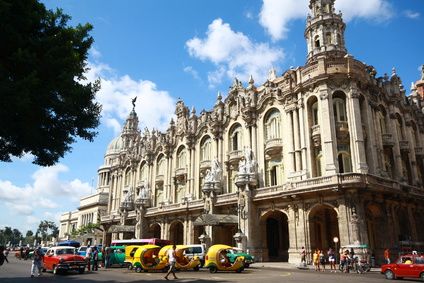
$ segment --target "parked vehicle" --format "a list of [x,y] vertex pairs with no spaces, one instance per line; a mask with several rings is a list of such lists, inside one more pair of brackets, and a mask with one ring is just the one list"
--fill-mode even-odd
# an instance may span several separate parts
[[167,271],[168,259],[167,257],[159,257],[159,252],[161,247],[154,245],[142,245],[135,251],[134,256],[133,265],[133,269],[137,272],[146,271],[144,272],[153,271]]
[[408,278],[419,278],[424,282],[424,256],[416,254],[406,254],[408,255],[403,255],[398,258],[394,263],[389,264],[385,264],[381,266],[381,273],[385,275],[386,279],[392,280],[395,279],[401,279],[405,277]]
[[85,272],[86,263],[84,257],[77,255],[75,247],[69,246],[55,246],[57,247],[52,247],[48,249],[43,259],[43,271],[50,270],[55,274],[62,272],[64,273],[70,270],[76,270],[81,274]]
[[[142,246],[138,245],[130,245],[125,247],[125,258],[124,262],[127,266],[129,270],[133,269],[134,266],[135,256],[136,251]],[[139,261],[139,260],[137,257],[137,261]]]
[[[175,255],[176,261],[175,268],[178,270],[188,270],[192,269],[196,271],[200,269],[201,264],[200,260],[198,256],[194,256],[190,257],[185,254],[186,250],[192,248],[184,245],[178,245],[176,246]],[[165,258],[166,256],[166,260],[168,260],[167,255],[169,249],[172,248],[172,245],[168,245],[163,247],[162,247],[160,251],[159,252],[159,258]]]
[[125,251],[125,246],[120,245],[118,246],[113,246],[109,247],[110,251],[109,264],[111,266],[115,265],[119,265],[120,267],[124,267],[126,266],[125,259],[126,258]]
[[147,244],[160,246],[161,247],[171,244],[171,241],[167,240],[160,239],[156,238],[150,238],[146,239],[135,239],[117,240],[113,240],[111,244],[111,246],[120,245],[128,246],[129,245],[147,245]]
[[71,246],[77,248],[79,248],[81,246],[80,242],[71,240],[66,240],[68,241],[64,241],[57,243],[57,246]]
[[253,256],[246,252],[244,252],[240,249],[235,247],[233,248],[228,250],[227,256],[229,259],[230,263],[234,263],[235,262],[237,258],[242,256],[244,259],[244,267],[247,268],[252,264],[254,263],[254,256]]
[[198,257],[202,266],[204,266],[206,253],[207,252],[204,244],[190,244],[190,245],[186,245],[187,248],[184,251],[184,255],[191,259],[195,257]]
[[244,269],[244,257],[242,256],[237,257],[233,263],[230,262],[227,256],[229,250],[234,249],[230,246],[224,245],[212,245],[208,250],[207,254],[205,258],[205,267],[209,269],[211,273],[215,273],[218,271],[234,271],[238,273],[242,272]]

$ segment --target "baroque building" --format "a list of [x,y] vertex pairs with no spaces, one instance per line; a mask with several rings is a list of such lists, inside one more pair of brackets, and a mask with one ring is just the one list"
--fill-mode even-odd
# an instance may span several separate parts
[[168,239],[178,244],[197,243],[238,245],[252,254],[260,261],[276,260],[298,262],[301,247],[305,246],[308,251],[350,244],[366,244],[378,258],[385,247],[396,248],[405,240],[417,245],[424,241],[424,218],[416,216],[423,214],[424,139],[423,98],[422,91],[424,75],[408,96],[394,68],[390,76],[376,77],[377,72],[373,66],[362,63],[347,52],[344,38],[345,24],[340,13],[335,13],[334,0],[310,0],[304,35],[307,43],[307,58],[305,66],[289,69],[280,76],[272,69],[266,82],[257,87],[252,77],[244,84],[235,78],[225,99],[219,94],[212,109],[197,114],[194,108],[190,111],[180,99],[176,104],[175,121],[171,121],[166,132],[138,128],[138,117],[133,108],[126,121],[121,134],[110,143],[105,154],[104,163],[99,169],[97,193],[86,198],[87,202],[76,212],[64,214],[61,220],[61,237],[70,232],[71,223],[80,223],[93,212],[92,222],[100,223],[103,233],[97,241],[109,244],[113,239],[147,238],[152,237]]

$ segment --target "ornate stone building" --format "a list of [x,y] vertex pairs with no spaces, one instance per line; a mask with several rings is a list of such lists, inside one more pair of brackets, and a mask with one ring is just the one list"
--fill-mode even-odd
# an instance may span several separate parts
[[305,36],[308,54],[305,66],[288,70],[278,77],[273,70],[264,84],[256,86],[252,77],[245,85],[236,78],[224,100],[220,93],[212,109],[198,114],[186,107],[182,100],[176,103],[176,120],[171,122],[166,132],[145,129],[142,133],[138,128],[138,117],[134,110],[129,114],[121,134],[110,143],[105,155],[104,164],[99,170],[98,193],[107,194],[107,204],[99,219],[104,231],[102,241],[107,243],[114,239],[158,237],[171,240],[176,243],[223,243],[240,246],[256,256],[257,260],[283,260],[297,263],[302,245],[309,249],[334,247],[333,237],[339,238],[338,245],[366,243],[378,257],[385,247],[399,247],[400,241],[409,240],[417,245],[424,240],[424,218],[420,217],[424,212],[423,162],[424,142],[423,97],[414,92],[408,96],[395,69],[390,76],[377,77],[374,67],[357,60],[347,52],[344,37],[345,26],[341,14],[334,11],[334,0],[310,0],[310,13],[306,22]]

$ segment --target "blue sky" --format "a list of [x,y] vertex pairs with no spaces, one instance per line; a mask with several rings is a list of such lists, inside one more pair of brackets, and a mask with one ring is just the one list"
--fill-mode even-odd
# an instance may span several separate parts
[[[181,97],[190,108],[194,106],[198,113],[203,109],[211,109],[219,90],[225,96],[234,76],[246,83],[251,73],[257,86],[265,82],[268,71],[273,67],[279,75],[292,66],[303,66],[306,60],[306,46],[303,34],[308,4],[308,0],[212,0],[145,0],[139,1],[65,0],[61,1],[45,0],[44,4],[50,9],[59,7],[72,17],[71,25],[89,22],[95,27],[91,33],[95,41],[92,47],[88,63],[91,69],[87,74],[88,81],[101,77],[102,88],[96,98],[103,106],[101,125],[98,129],[99,134],[93,143],[78,141],[73,148],[56,166],[44,168],[32,165],[30,154],[11,163],[0,163],[0,199],[2,206],[0,217],[0,227],[11,226],[20,229],[24,234],[28,229],[35,230],[41,220],[47,219],[57,221],[60,213],[78,208],[80,197],[94,192],[97,181],[97,169],[103,162],[103,157],[108,144],[118,133],[131,108],[131,97],[138,96],[136,109],[140,120],[140,127],[165,129],[175,109],[175,101]],[[416,81],[420,75],[419,67],[424,61],[422,29],[424,25],[424,6],[422,0],[336,0],[336,9],[341,10],[347,26],[345,36],[348,52],[358,59],[374,66],[380,76],[391,71],[395,67],[408,93],[412,81]]]

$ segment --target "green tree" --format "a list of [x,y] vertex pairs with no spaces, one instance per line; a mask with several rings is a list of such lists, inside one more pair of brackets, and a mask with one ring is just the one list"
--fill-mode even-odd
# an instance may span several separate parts
[[36,232],[36,239],[38,240],[42,240],[44,241],[49,239],[53,237],[57,237],[59,233],[59,230],[55,223],[51,221],[50,221],[45,220],[41,221]]
[[91,141],[96,135],[95,129],[99,123],[101,106],[93,100],[99,88],[99,82],[85,84],[81,82],[87,69],[86,63],[88,51],[93,42],[93,38],[89,34],[93,27],[89,24],[71,27],[67,24],[70,18],[59,9],[55,11],[47,10],[44,5],[35,0],[0,0],[0,31],[2,44],[0,44],[0,104],[2,108],[0,112],[0,161],[11,162],[11,156],[21,157],[25,152],[34,155],[33,163],[43,166],[53,165],[70,150],[77,137]]

